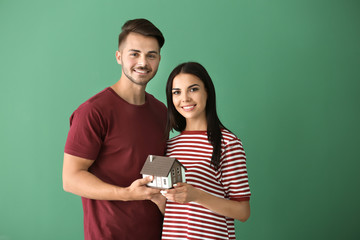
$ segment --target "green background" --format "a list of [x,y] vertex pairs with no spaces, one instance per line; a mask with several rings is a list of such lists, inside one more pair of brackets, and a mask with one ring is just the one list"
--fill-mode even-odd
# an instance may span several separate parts
[[158,73],[148,86],[148,91],[165,103],[165,83],[169,73],[176,65],[184,61],[199,61],[207,68],[216,86],[219,115],[224,124],[242,139],[248,157],[248,169],[252,193],[252,215],[246,223],[236,222],[237,239],[359,239],[360,196],[359,191],[360,95],[360,2],[347,0],[243,0],[233,1],[185,0],[142,0],[132,1],[108,0],[20,1],[0,0],[0,102],[1,106],[0,145],[0,240],[47,239],[83,239],[81,198],[63,191],[61,175],[64,143],[68,132],[70,114],[85,100],[118,80],[122,70],[115,60],[118,34],[125,20],[142,17],[147,18],[160,28],[166,39],[162,52],[162,59]]

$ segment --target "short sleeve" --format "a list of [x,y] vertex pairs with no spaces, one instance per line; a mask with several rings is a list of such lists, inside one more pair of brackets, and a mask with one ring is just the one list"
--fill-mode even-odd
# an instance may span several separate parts
[[221,182],[224,187],[226,196],[227,198],[240,201],[245,200],[249,200],[251,194],[248,181],[248,176],[246,164],[246,156],[241,141],[237,138],[231,140],[226,144],[225,149],[223,153],[221,164]]
[[84,104],[79,107],[70,117],[70,128],[66,142],[64,152],[72,155],[92,160],[96,159],[98,155],[103,141],[104,130],[104,125],[101,116],[100,112],[93,107],[89,104]]

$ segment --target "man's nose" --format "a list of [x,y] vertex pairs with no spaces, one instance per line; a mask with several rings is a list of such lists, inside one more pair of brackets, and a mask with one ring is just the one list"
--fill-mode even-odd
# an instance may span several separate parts
[[143,56],[143,55],[139,57],[138,60],[138,65],[142,67],[143,67],[147,66],[147,60],[146,56]]

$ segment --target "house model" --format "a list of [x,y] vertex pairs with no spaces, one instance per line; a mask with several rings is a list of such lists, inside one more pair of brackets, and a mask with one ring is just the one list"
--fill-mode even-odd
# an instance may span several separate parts
[[185,182],[185,172],[186,168],[175,158],[165,157],[161,156],[149,155],[140,173],[145,177],[150,176],[154,176],[154,180],[146,185],[154,188],[167,189],[172,188],[173,184],[180,182]]

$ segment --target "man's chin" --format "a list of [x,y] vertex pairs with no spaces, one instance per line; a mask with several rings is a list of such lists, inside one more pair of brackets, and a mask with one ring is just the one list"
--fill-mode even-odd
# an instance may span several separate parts
[[140,86],[146,86],[147,84],[154,76],[145,76],[141,77],[140,75],[140,77],[138,76],[135,78],[129,75],[125,74],[126,77],[133,83]]
[[146,86],[151,79],[130,79],[134,84],[142,86]]

